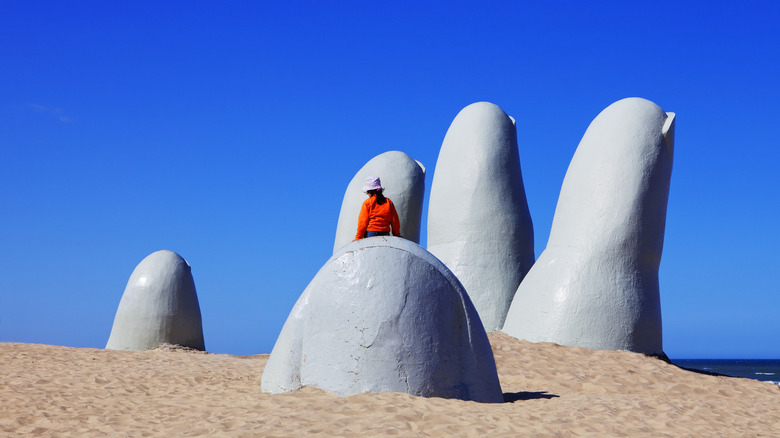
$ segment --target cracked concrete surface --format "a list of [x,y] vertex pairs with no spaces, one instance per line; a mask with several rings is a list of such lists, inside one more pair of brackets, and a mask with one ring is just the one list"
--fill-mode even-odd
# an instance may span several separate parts
[[395,237],[375,237],[354,242],[337,251],[316,275],[292,310],[272,352],[262,378],[263,392],[279,393],[310,386],[344,396],[366,392],[402,392],[422,396],[435,396],[485,402],[501,402],[503,398],[490,345],[474,306],[459,281],[439,260],[415,243]]

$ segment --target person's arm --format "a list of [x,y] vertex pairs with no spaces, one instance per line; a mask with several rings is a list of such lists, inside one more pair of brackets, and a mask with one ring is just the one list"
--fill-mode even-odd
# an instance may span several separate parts
[[369,220],[369,216],[367,202],[364,202],[361,207],[358,219],[358,223],[357,232],[354,240],[364,239]]
[[391,224],[392,234],[398,237],[402,237],[400,229],[400,222],[399,217],[392,201],[388,200],[390,204],[391,220]]

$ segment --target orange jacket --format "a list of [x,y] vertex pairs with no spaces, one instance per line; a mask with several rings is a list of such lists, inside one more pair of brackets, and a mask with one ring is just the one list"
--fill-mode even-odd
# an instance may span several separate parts
[[381,205],[377,203],[376,196],[370,196],[362,205],[358,220],[358,224],[357,233],[355,238],[356,240],[364,238],[366,231],[391,231],[392,227],[392,234],[396,236],[400,236],[400,221],[396,210],[391,200],[387,197],[385,203]]

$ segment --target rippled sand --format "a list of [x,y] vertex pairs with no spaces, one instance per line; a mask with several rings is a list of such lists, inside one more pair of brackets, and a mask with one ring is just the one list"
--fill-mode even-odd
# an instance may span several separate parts
[[366,394],[341,398],[309,388],[280,396],[260,393],[260,378],[268,356],[233,356],[170,350],[128,352],[28,344],[0,343],[0,436],[83,436],[117,437],[174,436],[279,437],[318,433],[328,436],[562,436],[780,436],[780,386],[746,379],[711,376],[688,371],[636,353],[592,350],[519,341],[502,334],[490,334],[506,403],[489,404],[434,398],[424,398],[396,393]]

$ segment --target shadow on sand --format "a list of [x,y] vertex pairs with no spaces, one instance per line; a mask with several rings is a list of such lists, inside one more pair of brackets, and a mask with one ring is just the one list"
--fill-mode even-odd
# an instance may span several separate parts
[[545,391],[538,391],[534,392],[525,392],[507,393],[503,393],[504,403],[513,403],[517,401],[525,400],[540,399],[548,399],[560,397],[559,395],[554,394],[550,394]]
[[710,376],[730,377],[734,377],[736,376],[725,375],[727,374],[722,374],[710,371],[691,368],[685,367],[671,363],[678,368],[691,372]]

